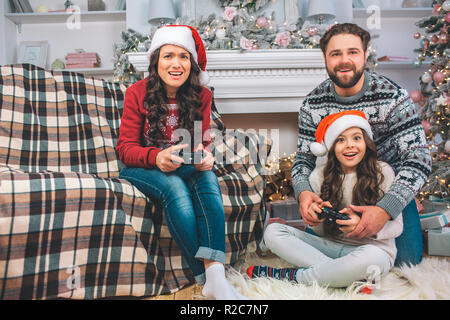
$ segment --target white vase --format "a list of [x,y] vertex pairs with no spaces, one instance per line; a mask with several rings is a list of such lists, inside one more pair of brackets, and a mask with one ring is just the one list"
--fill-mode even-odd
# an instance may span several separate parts
[[372,5],[374,5],[380,7],[380,0],[363,0],[364,3],[366,8]]
[[353,20],[353,15],[352,0],[334,0],[335,8],[336,20],[340,23],[351,23]]

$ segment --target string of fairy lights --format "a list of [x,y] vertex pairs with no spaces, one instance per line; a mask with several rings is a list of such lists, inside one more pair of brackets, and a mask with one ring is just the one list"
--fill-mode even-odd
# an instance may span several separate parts
[[420,42],[420,47],[415,51],[419,54],[413,64],[420,65],[429,61],[430,66],[420,78],[420,89],[412,91],[410,95],[413,101],[419,105],[419,112],[426,135],[433,161],[433,171],[417,197],[420,202],[426,199],[443,199],[446,203],[447,207],[450,208],[449,196],[450,182],[450,142],[449,138],[450,114],[450,97],[449,93],[450,79],[450,66],[449,59],[450,51],[448,43],[448,32],[450,21],[450,0],[434,2],[432,15],[419,21],[415,24],[424,30],[424,34],[417,32],[412,36]]

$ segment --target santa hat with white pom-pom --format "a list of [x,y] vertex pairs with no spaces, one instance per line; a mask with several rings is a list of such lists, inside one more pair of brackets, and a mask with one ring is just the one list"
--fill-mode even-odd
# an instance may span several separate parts
[[365,131],[372,140],[373,138],[373,134],[369,123],[364,113],[359,110],[349,110],[326,116],[319,124],[315,134],[317,142],[313,142],[310,146],[310,150],[315,156],[320,157],[325,156],[333,145],[334,142],[341,133],[347,129],[353,127],[358,127]]
[[167,25],[160,28],[154,33],[148,54],[149,58],[153,52],[164,45],[170,44],[182,47],[183,48],[190,52],[196,62],[201,70],[199,77],[200,83],[206,86],[209,82],[209,77],[206,71],[206,66],[207,62],[206,53],[203,42],[196,29],[187,25]]

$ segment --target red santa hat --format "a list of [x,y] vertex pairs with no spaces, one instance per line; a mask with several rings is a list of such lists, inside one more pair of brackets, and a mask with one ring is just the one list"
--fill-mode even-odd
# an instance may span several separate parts
[[170,44],[182,47],[183,48],[190,52],[196,62],[201,70],[199,77],[201,85],[207,85],[209,82],[209,77],[206,71],[206,66],[207,62],[206,53],[203,42],[196,29],[187,25],[167,25],[158,29],[153,36],[150,48],[148,52],[149,58],[153,52],[164,45]]
[[328,152],[339,135],[348,128],[355,127],[361,128],[363,130],[368,134],[371,139],[373,139],[373,134],[369,123],[364,113],[359,110],[350,110],[332,114],[327,116],[320,122],[315,134],[317,142],[315,142],[310,145],[310,149],[313,154],[318,157],[325,156]]

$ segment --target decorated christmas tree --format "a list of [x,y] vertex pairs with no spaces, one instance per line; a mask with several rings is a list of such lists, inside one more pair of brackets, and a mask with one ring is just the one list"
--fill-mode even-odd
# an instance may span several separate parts
[[450,181],[450,142],[449,137],[450,97],[449,92],[450,84],[449,79],[450,75],[448,35],[450,19],[450,0],[434,0],[433,11],[431,16],[422,19],[415,24],[423,30],[414,34],[414,38],[420,41],[420,47],[415,51],[419,53],[415,64],[430,63],[429,69],[420,77],[420,89],[412,91],[410,95],[413,101],[419,105],[419,112],[430,148],[433,162],[433,167],[431,175],[422,189],[418,197],[420,201],[427,199],[431,200],[438,199],[448,200]]

